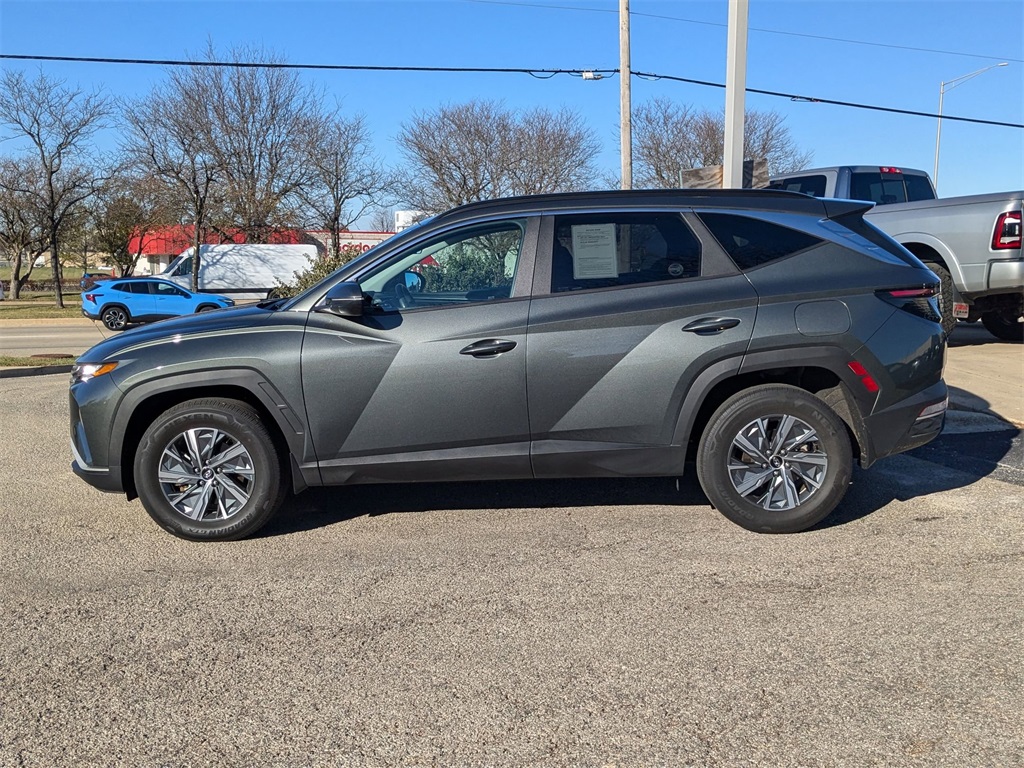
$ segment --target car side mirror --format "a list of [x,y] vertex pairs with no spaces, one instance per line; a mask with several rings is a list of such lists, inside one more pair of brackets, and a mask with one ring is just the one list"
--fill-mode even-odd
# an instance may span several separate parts
[[330,313],[342,317],[362,317],[364,304],[362,291],[358,283],[352,282],[341,282],[331,287],[327,293],[314,307],[314,311]]

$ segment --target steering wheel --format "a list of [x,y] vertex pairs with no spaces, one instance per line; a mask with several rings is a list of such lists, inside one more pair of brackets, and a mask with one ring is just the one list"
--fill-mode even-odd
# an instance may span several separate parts
[[405,309],[410,307],[413,305],[413,301],[411,293],[406,285],[402,282],[397,282],[394,287],[394,292],[396,296],[398,307],[401,309]]

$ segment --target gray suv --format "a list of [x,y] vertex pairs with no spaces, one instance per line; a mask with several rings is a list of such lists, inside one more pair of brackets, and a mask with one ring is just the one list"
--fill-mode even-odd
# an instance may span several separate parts
[[941,432],[948,396],[942,379],[945,345],[934,296],[938,280],[919,260],[861,218],[870,205],[774,191],[665,191],[545,195],[487,201],[457,208],[399,233],[299,296],[161,322],[110,338],[85,353],[74,368],[69,392],[73,471],[96,488],[140,498],[148,513],[171,534],[194,540],[236,539],[256,532],[278,510],[288,492],[312,486],[419,481],[681,475],[689,458],[712,505],[750,531],[798,532],[820,521],[841,502],[857,459],[861,466],[926,443]]

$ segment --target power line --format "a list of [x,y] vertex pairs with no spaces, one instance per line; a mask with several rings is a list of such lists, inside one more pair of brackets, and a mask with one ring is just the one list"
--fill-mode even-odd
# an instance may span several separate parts
[[[1017,57],[995,56],[991,55],[884,43],[763,28],[749,27],[749,31],[770,34],[819,40],[916,52],[930,53],[1000,61],[1010,61],[1024,63],[1024,59]],[[516,2],[512,0],[463,0],[467,2],[482,4],[600,13],[617,13],[617,9],[594,8],[522,2]],[[728,24],[666,15],[631,11],[631,16],[673,21],[692,24],[725,28]]]
[[[591,79],[599,79],[619,73],[618,69],[587,70],[583,69],[539,69],[515,68],[394,66],[236,62],[138,59],[0,54],[0,59],[9,60],[73,63],[128,64],[141,65],[314,70],[349,71],[480,73],[525,74],[544,79],[563,74]],[[1024,124],[957,116],[845,101],[747,87],[747,92],[804,102],[827,104],[890,113],[1013,128],[1024,128]],[[670,75],[633,71],[634,76],[655,80],[664,80],[708,87],[725,88],[725,84]]]
[[138,59],[103,57],[82,57],[0,54],[0,59],[28,61],[46,61],[51,62],[150,65],[169,66],[247,68],[349,71],[480,73],[527,74],[544,79],[559,74],[567,74],[581,77],[585,74],[598,74],[603,77],[618,73],[617,69],[588,70],[580,69],[555,69],[413,66],[342,65],[334,64],[299,64],[284,62],[233,62],[162,59]]
[[[793,101],[828,104],[890,113],[957,121],[978,124],[1017,128],[1024,128],[1024,124],[956,116],[912,110],[821,98],[768,90],[746,87],[746,92],[783,98]],[[634,75],[648,79],[657,80],[666,80],[710,87],[725,88],[725,84],[716,82],[699,80],[668,75],[661,75],[634,71]]]

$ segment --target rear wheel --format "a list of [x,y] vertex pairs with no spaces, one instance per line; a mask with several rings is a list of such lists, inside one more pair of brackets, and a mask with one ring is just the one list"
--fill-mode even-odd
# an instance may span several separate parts
[[853,456],[850,440],[843,422],[823,401],[802,389],[786,385],[766,385],[742,391],[722,404],[711,418],[701,438],[697,456],[698,478],[711,503],[726,517],[748,530],[767,533],[793,533],[809,528],[832,512],[844,496],[852,475]]
[[117,306],[112,306],[104,309],[101,314],[101,320],[107,329],[114,331],[117,330],[122,330],[127,326],[130,321],[130,317],[128,313],[124,308]]
[[954,293],[952,278],[948,270],[940,264],[926,261],[925,266],[935,273],[941,282],[937,300],[943,331],[948,336],[956,326],[957,320],[953,313]]
[[982,321],[985,327],[991,334],[1004,341],[1019,342],[1024,341],[1024,323],[1022,323],[1020,314],[1015,310],[1004,309],[999,311],[991,311],[982,315]]
[[267,523],[280,506],[287,492],[282,458],[256,412],[246,404],[233,400],[208,398],[187,401],[161,414],[148,428],[136,453],[134,471],[136,486],[143,505],[156,522],[174,535],[191,540],[234,540],[250,535]]

